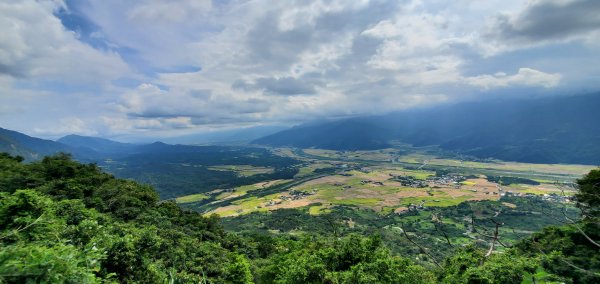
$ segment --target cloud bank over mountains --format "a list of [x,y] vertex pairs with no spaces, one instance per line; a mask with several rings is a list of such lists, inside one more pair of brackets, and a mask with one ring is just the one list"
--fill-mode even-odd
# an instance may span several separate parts
[[441,103],[506,95],[528,96],[538,94],[576,93],[599,90],[600,38],[600,4],[594,0],[509,1],[419,1],[341,1],[207,1],[179,0],[119,1],[115,0],[59,1],[8,0],[0,3],[0,24],[4,27],[0,40],[0,120],[4,126],[40,136],[51,137],[69,133],[106,136],[189,133],[213,128],[238,127],[275,123],[299,123],[307,120],[371,114]]

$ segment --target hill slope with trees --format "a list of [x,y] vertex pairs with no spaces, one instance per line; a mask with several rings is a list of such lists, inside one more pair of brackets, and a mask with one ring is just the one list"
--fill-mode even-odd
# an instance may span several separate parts
[[104,173],[95,164],[80,164],[64,154],[44,158],[37,162],[26,164],[21,157],[0,154],[0,256],[0,283],[300,283],[518,283],[535,277],[572,283],[597,283],[599,274],[598,247],[590,241],[600,239],[598,224],[599,170],[595,170],[578,182],[583,191],[577,196],[586,218],[573,225],[551,228],[501,253],[486,253],[485,249],[469,246],[461,249],[441,263],[423,266],[403,257],[394,255],[382,244],[379,236],[365,237],[354,235],[325,237],[260,234],[241,235],[223,230],[216,215],[205,217],[195,212],[185,211],[172,202],[160,202],[157,193],[150,187]]

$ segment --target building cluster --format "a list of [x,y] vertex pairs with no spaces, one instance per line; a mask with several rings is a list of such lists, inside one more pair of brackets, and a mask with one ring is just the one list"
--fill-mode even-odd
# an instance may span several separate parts
[[368,180],[361,180],[361,184],[365,185],[366,184],[370,184],[382,186],[384,185],[383,182]]
[[411,176],[396,176],[395,175],[394,180],[400,182],[402,186],[417,188],[424,188],[428,186],[428,185],[427,181],[416,179],[415,177]]
[[418,211],[425,210],[423,211],[428,211],[429,209],[428,207],[424,206],[425,202],[425,200],[422,200],[420,204],[416,204],[410,203],[405,210],[396,211],[396,214],[401,215],[406,214],[415,213]]
[[559,203],[568,203],[573,201],[573,197],[571,196],[567,196],[560,194],[554,193],[538,195],[531,193],[526,193],[507,191],[505,191],[500,193],[501,196],[514,196],[530,198],[540,198],[546,201],[554,202]]
[[431,182],[435,185],[452,185],[456,187],[456,188],[460,188],[461,182],[466,180],[465,176],[460,175],[456,175],[452,174],[453,175],[445,175],[428,177],[426,181]]
[[285,201],[290,201],[299,200],[316,193],[317,189],[312,189],[311,192],[298,191],[294,190],[290,191],[288,195],[280,195],[277,199],[273,200],[269,200],[266,205],[267,206],[272,206],[280,204]]

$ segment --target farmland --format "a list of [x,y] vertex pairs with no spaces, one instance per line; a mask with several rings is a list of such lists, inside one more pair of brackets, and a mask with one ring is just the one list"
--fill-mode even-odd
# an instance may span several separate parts
[[[417,262],[427,263],[430,257],[442,258],[453,253],[457,248],[470,244],[482,247],[489,247],[489,238],[481,237],[494,231],[492,219],[502,223],[498,233],[504,244],[511,245],[546,226],[561,224],[565,213],[575,219],[578,213],[570,198],[575,192],[573,182],[594,167],[578,165],[529,164],[491,160],[472,160],[444,155],[437,156],[429,149],[391,149],[372,151],[339,151],[279,148],[271,150],[276,154],[301,161],[296,175],[291,179],[274,181],[270,184],[257,184],[228,189],[225,194],[221,189],[208,193],[209,199],[180,205],[202,212],[206,215],[218,214],[224,227],[229,230],[251,235],[259,233],[294,236],[360,234],[366,236],[375,234],[381,236],[383,241],[396,254],[414,256]],[[416,249],[403,232],[429,249],[430,256]],[[497,247],[501,252],[505,247]]]
[[[572,182],[594,167],[581,165],[532,164],[497,161],[477,161],[436,156],[428,149],[388,149],[372,151],[333,151],[327,150],[278,148],[270,150],[276,155],[301,161],[294,179],[270,181],[230,188],[218,188],[206,193],[206,198],[185,203],[185,207],[196,210],[208,215],[214,213],[224,217],[240,216],[254,212],[263,212],[294,208],[305,208],[315,216],[339,206],[349,206],[366,209],[384,215],[393,212],[399,214],[418,209],[454,206],[466,201],[497,200],[506,195],[521,197],[536,195],[557,201],[568,201],[573,192]],[[230,170],[238,172],[259,172],[269,170],[266,168],[237,166],[233,168],[226,166],[218,166],[212,170]]]

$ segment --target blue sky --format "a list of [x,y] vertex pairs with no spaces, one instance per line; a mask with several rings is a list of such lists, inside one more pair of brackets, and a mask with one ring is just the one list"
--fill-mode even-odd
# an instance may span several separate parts
[[59,1],[8,0],[0,2],[0,25],[4,28],[0,38],[0,126],[40,137],[55,138],[70,133],[127,139],[174,136],[223,129],[274,124],[296,124],[312,120],[374,114],[443,103],[504,97],[524,97],[597,92],[600,86],[600,1],[592,0],[389,1],[295,1],[117,0]]

